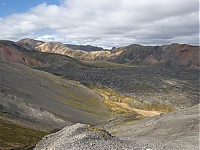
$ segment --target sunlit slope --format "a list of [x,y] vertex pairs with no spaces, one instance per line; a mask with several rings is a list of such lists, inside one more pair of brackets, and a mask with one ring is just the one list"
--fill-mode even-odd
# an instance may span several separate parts
[[72,82],[42,71],[35,70],[23,65],[17,64],[8,63],[4,63],[0,62],[0,112],[34,122],[42,124],[49,125],[56,127],[62,127],[69,124],[76,122],[81,122],[91,124],[97,124],[102,122],[106,120],[109,116],[109,112],[104,104],[103,104],[101,96],[95,92],[79,84]]

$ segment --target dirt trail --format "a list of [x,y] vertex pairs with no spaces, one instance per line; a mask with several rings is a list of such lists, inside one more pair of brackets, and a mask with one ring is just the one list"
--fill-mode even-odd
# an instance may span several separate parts
[[138,112],[136,113],[140,114],[144,116],[148,116],[151,117],[154,116],[159,115],[163,112],[156,111],[152,111],[137,109],[129,106],[129,105],[125,103],[117,102],[113,102],[113,103],[118,105],[122,107],[130,110],[133,111]]
[[116,102],[110,101],[108,96],[106,94],[100,93],[106,100],[109,104],[110,103],[118,105],[129,110],[136,112],[141,115],[144,116],[152,117],[155,116],[159,115],[164,112],[157,111],[153,111],[143,110],[131,107],[126,103],[120,102]]

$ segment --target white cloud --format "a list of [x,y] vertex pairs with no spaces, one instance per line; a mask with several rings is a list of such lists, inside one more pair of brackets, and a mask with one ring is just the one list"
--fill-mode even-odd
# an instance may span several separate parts
[[199,0],[178,0],[174,1],[170,0],[83,0],[61,0],[61,5],[48,5],[45,3],[41,4],[36,7],[32,8],[27,12],[11,15],[0,19],[0,31],[1,29],[0,39],[18,40],[27,37],[34,38],[46,41],[50,41],[50,40],[76,44],[89,44],[108,47],[126,45],[135,43],[155,45],[160,44],[166,44],[174,42],[177,42],[193,44],[199,44]]

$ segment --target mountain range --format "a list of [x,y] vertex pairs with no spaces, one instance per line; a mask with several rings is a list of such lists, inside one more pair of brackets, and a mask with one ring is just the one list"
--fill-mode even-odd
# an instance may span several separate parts
[[81,60],[108,60],[113,62],[122,63],[134,64],[147,65],[159,64],[176,65],[187,67],[199,68],[199,47],[185,44],[181,44],[175,43],[169,45],[157,46],[144,46],[135,44],[123,47],[115,48],[109,50],[105,50],[102,48],[91,46],[85,46],[64,44],[56,42],[44,42],[31,39],[24,39],[16,42],[23,47],[29,47],[29,50],[35,50],[44,52],[48,52],[61,54],[65,55]]

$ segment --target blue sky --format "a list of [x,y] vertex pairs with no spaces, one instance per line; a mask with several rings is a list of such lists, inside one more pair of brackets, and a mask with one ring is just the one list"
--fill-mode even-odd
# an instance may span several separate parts
[[60,4],[59,0],[45,0],[47,1],[41,0],[0,0],[0,17],[4,17],[11,14],[16,13],[22,13],[27,11],[31,8],[36,6],[42,3],[46,3],[50,5],[51,4],[55,5],[59,5]]
[[31,38],[44,41],[55,41],[64,43],[77,44],[92,45],[101,46],[105,48],[124,46],[131,44],[156,45],[159,45],[175,43],[182,43],[194,45],[199,45],[199,0],[0,0],[0,40],[8,40],[17,41],[24,38]]

